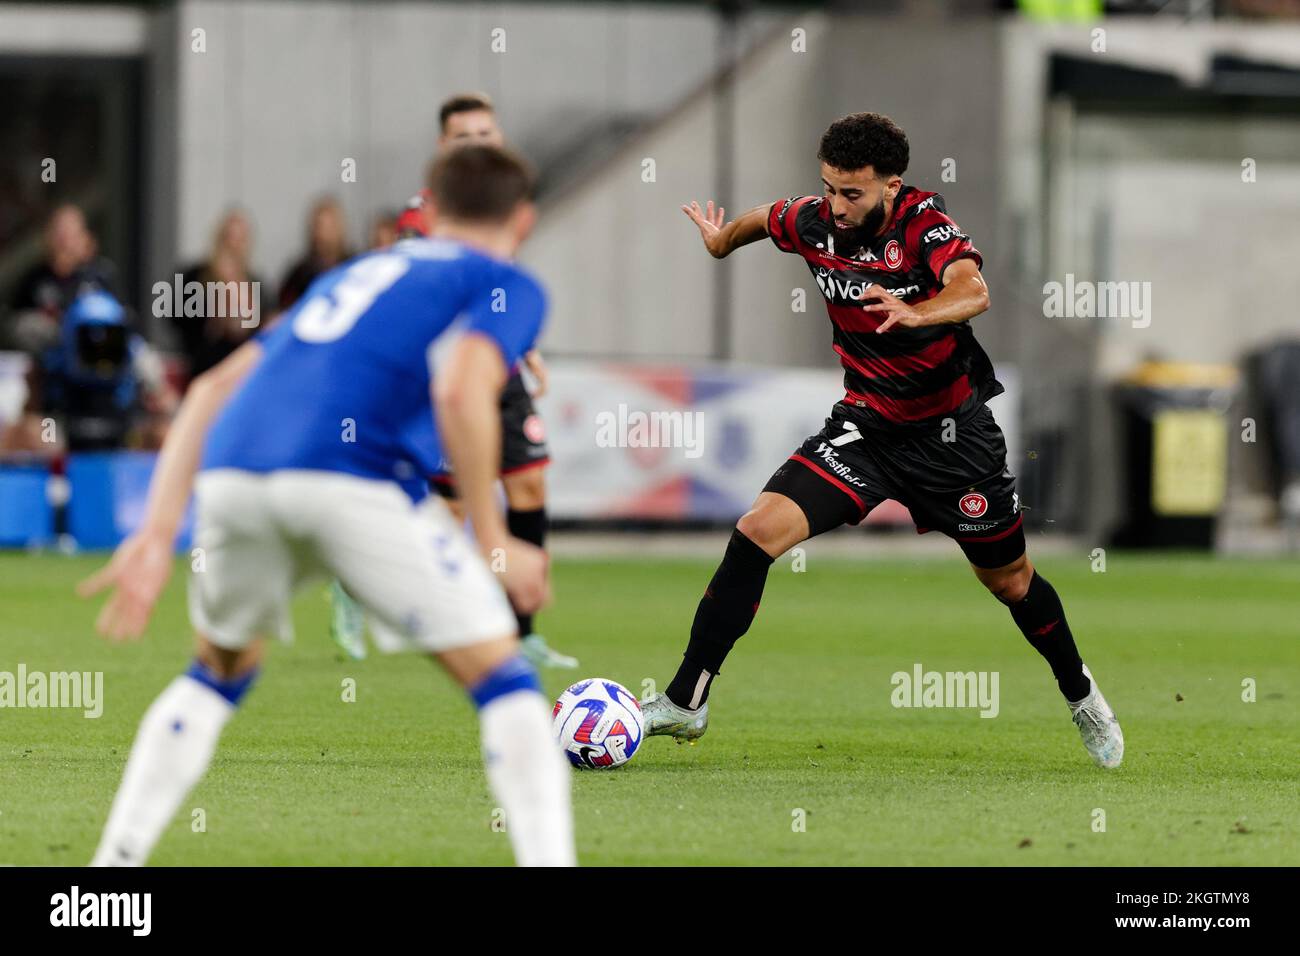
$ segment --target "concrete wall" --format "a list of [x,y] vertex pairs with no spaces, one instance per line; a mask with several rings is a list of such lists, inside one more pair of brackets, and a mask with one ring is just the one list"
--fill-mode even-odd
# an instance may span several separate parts
[[[717,198],[732,214],[774,199],[821,192],[816,149],[826,125],[849,111],[872,110],[890,114],[908,131],[913,160],[906,181],[943,192],[954,217],[985,249],[993,298],[998,300],[1006,267],[993,242],[997,220],[997,104],[972,104],[978,90],[997,87],[997,29],[993,21],[976,21],[958,34],[918,21],[793,14],[739,73],[736,91],[737,158],[731,195],[715,196],[714,98],[703,95],[636,142],[580,192],[547,211],[548,217],[526,255],[551,282],[557,303],[547,346],[571,354],[631,354],[707,357],[711,355],[712,287],[727,270],[732,287],[733,358],[746,363],[832,365],[829,324],[822,299],[802,259],[780,254],[770,243],[741,251],[723,264],[708,257],[678,206],[687,200]],[[980,323],[980,335],[995,349],[1014,335],[997,315]],[[928,49],[926,82],[917,83],[914,50]],[[956,159],[956,182],[941,182],[941,163]],[[642,182],[642,163],[654,160],[656,181]],[[805,290],[805,311],[793,312],[795,288]],[[803,30],[804,49],[796,50],[794,30]]]
[[[1017,338],[1009,353],[1025,371],[1025,428],[1032,433],[1073,435],[1058,461],[1040,461],[1054,475],[1056,501],[1095,544],[1101,544],[1118,517],[1124,467],[1110,394],[1113,382],[1145,358],[1231,363],[1279,335],[1300,335],[1300,318],[1292,307],[1300,278],[1285,266],[1300,208],[1300,123],[1263,115],[1178,117],[1077,112],[1068,101],[1048,102],[1047,70],[1053,53],[1172,73],[1191,85],[1206,80],[1213,55],[1227,53],[1295,67],[1300,66],[1300,25],[1233,22],[1186,24],[1159,19],[1122,18],[1105,22],[1105,51],[1095,50],[1094,25],[1049,25],[1008,20],[1001,28],[1002,172],[998,187],[1003,248],[1017,264],[1009,285],[1017,310]],[[1152,324],[1138,329],[1130,322],[1053,319],[1043,315],[1043,283],[1063,280],[1068,272],[1078,279],[1151,282]],[[1263,446],[1230,442],[1231,508],[1264,491]],[[1243,183],[1240,163],[1247,156],[1258,161],[1257,182]],[[1232,416],[1259,414],[1239,405]]]
[[[483,90],[495,97],[506,133],[525,154],[552,147],[568,133],[616,118],[655,116],[681,99],[711,71],[714,40],[711,14],[703,8],[626,5],[285,2],[242,3],[235,0],[183,0],[174,12],[175,78],[176,257],[183,260],[203,253],[221,212],[234,202],[251,210],[257,225],[258,266],[276,280],[302,248],[307,208],[319,194],[337,194],[349,214],[355,240],[360,243],[375,210],[400,206],[418,187],[436,138],[436,109],[441,100],[456,90]],[[356,183],[343,183],[341,173],[345,159],[356,161]],[[206,53],[191,50],[192,30],[205,30]],[[172,264],[156,262],[165,275]]]
[[[717,199],[732,214],[776,198],[818,190],[819,182],[814,156],[820,120],[813,109],[819,56],[826,50],[823,22],[810,20],[809,53],[794,53],[784,28],[741,69],[735,86],[739,153],[731,195],[716,196],[718,176],[714,143],[716,101],[701,93],[663,123],[632,143],[578,191],[550,204],[525,257],[550,283],[555,301],[547,348],[571,355],[706,358],[712,356],[713,287],[730,273],[733,291],[734,358],[742,362],[801,365],[825,363],[826,320],[820,297],[801,259],[780,254],[770,243],[744,250],[720,264],[705,252],[695,227],[679,209],[684,202]],[[809,286],[806,312],[791,312],[793,288]]]
[[69,4],[56,6],[37,3],[0,4],[0,54],[127,56],[143,52],[147,36],[147,16],[143,10],[125,6],[108,7],[94,4]]

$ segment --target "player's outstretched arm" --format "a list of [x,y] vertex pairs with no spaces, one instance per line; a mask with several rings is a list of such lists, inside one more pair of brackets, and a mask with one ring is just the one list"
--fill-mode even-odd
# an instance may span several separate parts
[[505,557],[503,582],[517,612],[530,613],[542,607],[549,595],[545,554],[539,548],[510,536],[495,497],[494,486],[499,474],[501,443],[500,395],[507,378],[507,368],[499,346],[485,334],[470,332],[460,339],[438,373],[433,392],[438,430],[455,474],[458,493],[473,525],[476,539],[484,555],[494,559],[498,553]]
[[754,208],[731,222],[725,222],[725,209],[719,205],[715,211],[714,203],[710,200],[702,210],[697,201],[693,201],[688,205],[682,205],[682,210],[698,227],[707,250],[716,258],[723,258],[742,246],[755,242],[767,236],[767,223],[773,203],[769,203]]
[[113,590],[95,624],[98,632],[114,640],[139,637],[146,626],[154,606],[170,574],[176,533],[188,502],[208,429],[220,410],[261,357],[261,345],[249,341],[216,366],[195,379],[185,397],[162,445],[151,480],[144,519],[139,529],[120,544],[109,563],[78,586],[79,596],[89,597],[108,587]]

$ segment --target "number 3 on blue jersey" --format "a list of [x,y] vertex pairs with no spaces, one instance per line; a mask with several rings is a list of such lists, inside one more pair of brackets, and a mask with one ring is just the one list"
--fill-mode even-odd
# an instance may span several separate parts
[[323,343],[333,341],[345,335],[372,304],[376,298],[405,274],[410,268],[410,260],[403,256],[389,254],[370,256],[360,260],[342,272],[335,282],[316,291],[299,310],[293,321],[293,332],[298,339],[311,343]]

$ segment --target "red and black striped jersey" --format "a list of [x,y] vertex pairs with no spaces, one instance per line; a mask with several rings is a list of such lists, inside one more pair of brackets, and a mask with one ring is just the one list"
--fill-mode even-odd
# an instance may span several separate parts
[[944,269],[955,260],[969,257],[982,267],[982,255],[946,212],[942,195],[906,186],[899,193],[888,225],[866,248],[837,251],[829,203],[817,196],[794,197],[774,204],[768,218],[768,234],[780,250],[802,255],[824,296],[833,328],[833,346],[844,369],[845,402],[856,410],[861,424],[887,429],[929,428],[947,418],[962,420],[1004,390],[968,322],[913,328],[895,326],[881,335],[874,331],[888,317],[882,311],[865,311],[859,299],[866,288],[877,283],[909,304],[924,301],[940,293]]

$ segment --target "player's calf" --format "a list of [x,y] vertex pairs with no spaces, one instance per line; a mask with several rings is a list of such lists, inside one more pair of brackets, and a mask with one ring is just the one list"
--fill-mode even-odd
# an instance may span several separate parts
[[[509,533],[514,537],[544,549],[549,518],[545,509],[545,494],[541,474],[541,468],[502,477],[507,499],[506,523]],[[532,633],[532,614],[517,615],[521,637]]]
[[509,509],[524,512],[533,511],[544,508],[546,499],[545,484],[545,467],[539,466],[510,472],[502,475],[502,482]]
[[1059,597],[1050,583],[1034,569],[1025,553],[1012,563],[998,568],[983,568],[972,564],[975,574],[994,596],[1009,608],[1012,618],[1027,640],[1049,664],[1060,689],[1067,701],[1079,701],[1089,694],[1090,683],[1084,672],[1083,665]]
[[972,563],[976,575],[997,598],[1008,607],[1015,622],[1031,645],[1047,660],[1070,709],[1072,719],[1079,731],[1086,749],[1099,766],[1110,769],[1119,766],[1123,758],[1124,741],[1118,720],[1081,660],[1057,593],[1050,583],[1035,570],[1023,553],[1017,560],[998,568],[984,568]]
[[[699,603],[682,663],[666,691],[666,696],[679,710],[698,712],[707,701],[710,685],[737,640],[747,632],[757,612],[768,572],[775,558],[809,536],[808,522],[799,506],[787,496],[771,492],[762,492],[752,509],[738,521],[721,562]],[[649,729],[648,733],[666,732]]]
[[681,709],[697,711],[706,703],[711,683],[737,640],[747,632],[757,612],[773,557],[738,527],[733,531],[722,561],[708,585],[698,605],[684,658],[666,692],[667,697]]
[[225,651],[200,638],[199,652],[189,670],[170,684],[147,710],[142,720],[92,866],[142,866],[183,799],[205,774],[223,728],[256,678],[261,642],[239,651]]
[[551,734],[550,710],[534,668],[520,655],[513,635],[439,653],[437,658],[468,691],[479,712],[484,762],[490,787],[505,811],[508,831],[517,863],[523,866],[571,866],[576,863],[570,802],[570,771]]

